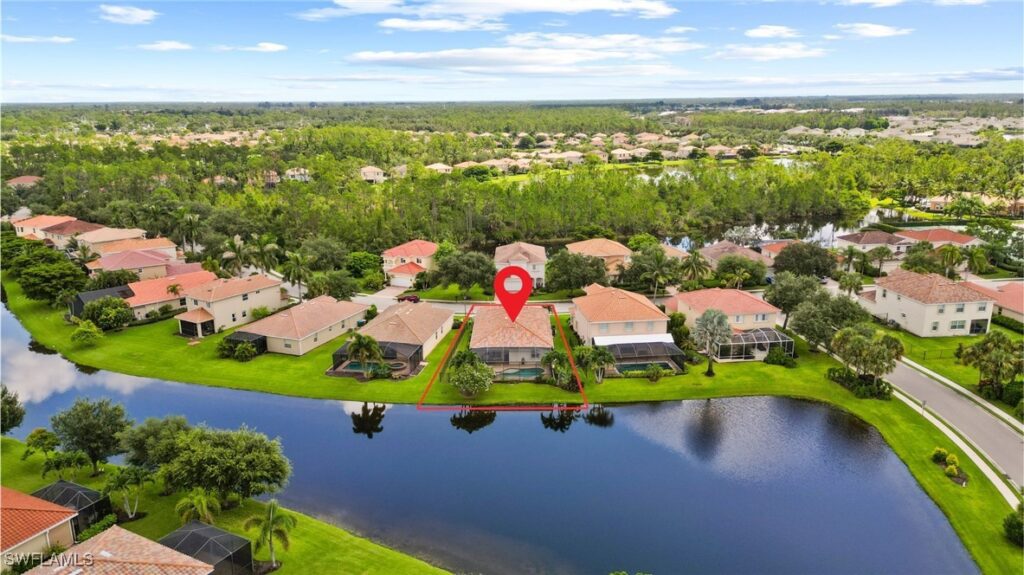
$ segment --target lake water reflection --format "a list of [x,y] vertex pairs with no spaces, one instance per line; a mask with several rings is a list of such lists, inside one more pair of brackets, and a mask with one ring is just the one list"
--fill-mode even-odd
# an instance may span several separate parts
[[281,439],[295,470],[291,481],[280,497],[283,503],[457,570],[493,573],[606,573],[617,570],[663,573],[976,573],[976,568],[945,519],[872,427],[824,405],[778,398],[742,398],[608,407],[582,414],[483,412],[419,413],[413,407],[299,399],[143,379],[103,372],[83,373],[59,356],[32,352],[22,327],[3,309],[3,379],[28,402],[26,421],[12,435],[22,437],[80,396],[107,397],[123,403],[134,419],[182,413],[192,422],[230,429],[245,424]]

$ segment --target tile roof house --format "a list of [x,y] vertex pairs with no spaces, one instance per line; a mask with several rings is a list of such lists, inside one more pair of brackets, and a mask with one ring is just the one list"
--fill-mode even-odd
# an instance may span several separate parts
[[24,175],[12,178],[6,181],[6,185],[13,188],[22,189],[32,188],[42,181],[42,177],[30,175]]
[[125,240],[145,239],[146,231],[138,228],[102,228],[81,234],[77,237],[77,241],[81,244],[87,245],[95,252],[99,253],[100,246],[110,243]]
[[841,250],[848,246],[854,246],[858,251],[867,252],[882,245],[893,251],[894,257],[901,258],[908,248],[918,241],[902,237],[880,230],[869,230],[836,237],[835,247]]
[[78,515],[71,521],[76,536],[80,536],[82,532],[96,522],[112,512],[112,505],[108,496],[100,492],[72,482],[61,479],[33,492],[32,496],[36,497],[75,511]]
[[405,287],[412,287],[416,274],[433,269],[434,265],[434,255],[439,247],[435,243],[420,239],[416,239],[386,250],[382,254],[382,268],[385,275],[390,281],[391,285]]
[[1006,282],[1008,283],[982,285],[977,283],[968,283],[970,287],[992,298],[995,302],[994,314],[1008,317],[1017,321],[1024,322],[1024,282],[1018,281]]
[[44,239],[43,229],[78,219],[71,216],[55,215],[39,215],[20,220],[14,223],[16,235],[19,237],[25,238],[30,235],[35,237],[27,239]]
[[215,570],[213,566],[129,531],[119,526],[115,525],[89,539],[70,548],[48,564],[40,565],[28,572],[34,575],[209,575]]
[[280,290],[281,280],[258,274],[240,278],[216,279],[185,290],[183,295],[186,300],[188,311],[177,316],[180,334],[190,337],[202,337],[226,329],[246,324],[252,321],[252,310],[259,307],[265,307],[272,312],[280,308],[286,301]]
[[426,169],[434,171],[440,174],[451,174],[453,170],[452,166],[442,163],[433,163],[425,167]]
[[[522,242],[514,242],[514,243],[498,246],[495,251],[495,264],[497,271],[509,266],[516,266],[522,268],[528,272],[533,281],[532,288],[538,288],[544,286],[547,257],[543,246]],[[506,289],[518,291],[522,284],[518,277],[512,276],[506,282]]]
[[902,230],[894,233],[896,236],[919,242],[929,242],[936,248],[949,244],[953,244],[961,247],[982,245],[985,243],[981,239],[944,228],[932,228],[934,229],[914,230]]
[[773,261],[783,249],[790,245],[801,242],[799,240],[789,239],[785,239],[783,240],[777,240],[766,242],[761,245],[761,254]]
[[727,240],[723,240],[709,246],[702,247],[698,250],[714,269],[717,267],[721,259],[727,256],[736,256],[764,264],[768,267],[772,266],[772,260],[766,256],[751,249]]
[[735,330],[745,330],[760,327],[774,327],[781,310],[748,292],[736,289],[710,288],[675,294],[664,303],[668,312],[680,312],[686,315],[687,326],[693,327],[695,320],[708,309],[716,309],[728,315],[730,325]]
[[235,333],[245,333],[266,337],[266,350],[270,352],[294,355],[302,355],[357,327],[358,322],[363,319],[369,306],[348,301],[340,301],[328,295],[323,295],[304,302],[247,325]]
[[[451,330],[454,312],[425,303],[401,302],[386,308],[364,326],[358,329],[359,333],[372,337],[378,342],[385,360],[392,360],[406,364],[402,370],[407,372],[414,371],[430,354]],[[338,373],[348,371],[347,343],[334,353],[334,362],[331,372]]]
[[540,362],[542,356],[553,348],[554,342],[551,320],[547,310],[539,306],[525,306],[514,323],[503,308],[499,306],[477,307],[472,315],[473,321],[469,349],[495,370],[496,378],[514,380],[533,379],[545,371]]
[[167,275],[167,267],[173,260],[164,252],[153,250],[131,250],[103,256],[86,264],[92,275],[102,271],[132,270],[138,275],[140,280],[162,277]]
[[586,345],[592,345],[596,336],[605,336],[647,334],[662,334],[667,332],[668,318],[662,311],[645,296],[619,289],[592,284],[584,289],[586,295],[572,299],[571,322],[574,329]]
[[300,168],[291,168],[285,171],[284,176],[285,179],[290,181],[307,182],[311,181],[310,173],[308,169],[299,167]]
[[631,262],[632,252],[628,247],[616,241],[605,238],[594,238],[567,244],[566,249],[572,253],[598,257],[604,260],[607,274],[611,277],[618,276],[620,267],[628,267]]
[[84,233],[90,232],[104,228],[102,225],[75,219],[64,222],[42,229],[42,234],[41,239],[49,240],[59,249],[65,249],[70,239]]
[[[164,305],[170,305],[175,309],[188,307],[185,294],[190,290],[216,280],[217,276],[210,271],[201,270],[193,272],[177,275],[166,276],[129,283],[127,287],[134,293],[125,300],[133,311],[137,320],[145,319],[147,313],[158,309]],[[178,295],[169,291],[170,286],[178,286]]]
[[368,183],[383,183],[386,179],[385,172],[381,169],[375,166],[363,166],[359,171],[360,179]]
[[679,260],[685,259],[689,254],[684,250],[675,246],[667,244],[659,244],[666,256]]
[[874,290],[861,292],[858,302],[875,316],[885,321],[892,322],[920,337],[959,336],[987,333],[996,298],[966,282],[956,282],[938,274],[922,274],[900,269],[895,269],[887,275],[876,279]]
[[15,490],[4,486],[0,486],[0,553],[5,567],[13,564],[15,557],[36,553],[42,553],[54,546],[70,547],[74,542],[73,520],[77,515],[76,511]]
[[113,241],[101,244],[92,249],[100,256],[104,256],[129,251],[145,250],[162,252],[170,258],[177,258],[177,245],[172,241],[165,237],[147,239],[143,238],[128,239]]

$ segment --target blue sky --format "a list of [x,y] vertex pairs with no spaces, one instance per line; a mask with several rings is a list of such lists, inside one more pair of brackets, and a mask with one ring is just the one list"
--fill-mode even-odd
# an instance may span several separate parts
[[1024,92],[1024,4],[1018,0],[848,0],[811,1],[529,0],[330,0],[315,2],[6,2],[2,8],[2,100],[8,102],[127,101],[416,101],[662,98],[845,94]]

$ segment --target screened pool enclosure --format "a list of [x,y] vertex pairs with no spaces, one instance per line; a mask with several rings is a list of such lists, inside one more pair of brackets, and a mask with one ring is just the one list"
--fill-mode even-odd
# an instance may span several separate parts
[[795,345],[793,339],[784,333],[772,328],[756,328],[734,334],[730,342],[716,346],[712,351],[715,358],[721,361],[763,360],[772,348],[780,347],[787,357],[794,356],[794,349]]

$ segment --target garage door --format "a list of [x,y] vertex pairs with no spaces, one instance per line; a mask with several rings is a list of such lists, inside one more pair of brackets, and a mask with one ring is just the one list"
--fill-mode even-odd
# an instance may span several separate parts
[[411,287],[414,279],[407,276],[392,276],[390,283],[390,285],[394,286],[403,287]]

